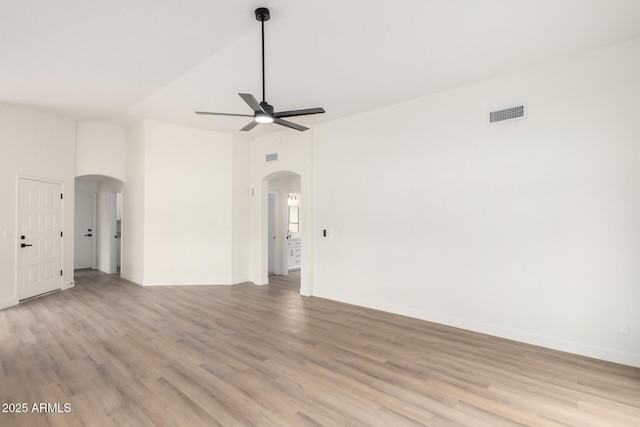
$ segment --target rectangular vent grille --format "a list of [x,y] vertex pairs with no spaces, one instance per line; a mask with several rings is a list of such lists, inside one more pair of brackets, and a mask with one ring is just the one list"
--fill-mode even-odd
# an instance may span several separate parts
[[278,154],[276,153],[272,153],[274,154],[267,154],[266,157],[266,162],[277,161],[278,157]]
[[523,118],[525,117],[525,105],[518,105],[516,106],[502,109],[490,112],[490,123],[494,123],[512,119]]

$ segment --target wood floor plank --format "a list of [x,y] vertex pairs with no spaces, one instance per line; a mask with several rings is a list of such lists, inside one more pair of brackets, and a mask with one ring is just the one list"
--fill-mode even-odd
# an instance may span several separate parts
[[631,426],[640,425],[640,369],[609,363],[351,305],[299,296],[299,272],[270,278],[270,285],[141,287],[111,275],[85,269],[77,272],[76,287],[0,311],[0,403],[69,403],[71,413],[0,413],[0,426],[9,426],[348,426]]

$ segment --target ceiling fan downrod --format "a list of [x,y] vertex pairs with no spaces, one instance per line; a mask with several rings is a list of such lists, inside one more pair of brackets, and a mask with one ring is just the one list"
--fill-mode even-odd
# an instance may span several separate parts
[[261,7],[255,10],[255,15],[257,20],[261,22],[262,38],[262,98],[262,102],[266,104],[265,85],[265,43],[264,22],[270,20],[270,13],[268,9],[269,8]]

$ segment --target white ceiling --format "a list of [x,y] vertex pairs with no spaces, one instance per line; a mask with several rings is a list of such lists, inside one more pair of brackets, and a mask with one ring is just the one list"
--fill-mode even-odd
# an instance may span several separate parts
[[[85,121],[101,121],[125,125],[144,118],[227,132],[235,131],[248,122],[246,118],[195,116],[194,110],[251,114],[249,108],[236,94],[245,91],[261,99],[260,23],[255,20],[254,9],[262,5],[271,9],[271,20],[266,23],[267,100],[279,110],[323,106],[327,114],[290,119],[299,123],[317,123],[385,106],[640,36],[640,0],[399,0],[395,1],[335,0],[311,1],[291,0],[0,0],[0,100]],[[283,129],[276,125],[261,125],[246,136],[260,135]]]

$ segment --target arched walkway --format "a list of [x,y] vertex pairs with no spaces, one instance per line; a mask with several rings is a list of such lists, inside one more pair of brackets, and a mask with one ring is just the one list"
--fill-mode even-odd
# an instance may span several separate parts
[[122,202],[123,182],[117,178],[101,175],[86,175],[76,177],[75,200],[74,269],[90,268],[113,274],[119,271],[120,261],[122,210]]

